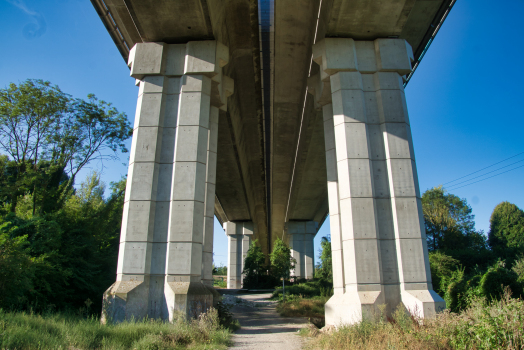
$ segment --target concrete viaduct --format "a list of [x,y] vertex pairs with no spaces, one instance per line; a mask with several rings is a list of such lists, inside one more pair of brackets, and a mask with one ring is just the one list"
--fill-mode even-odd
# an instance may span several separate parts
[[120,243],[117,280],[105,293],[103,317],[116,321],[146,317],[172,320],[177,311],[193,318],[214,304],[218,294],[212,287],[213,220],[215,215],[224,227],[229,240],[228,287],[239,288],[243,257],[251,240],[257,238],[266,254],[278,236],[289,242],[297,262],[295,276],[309,278],[313,275],[313,237],[326,218],[330,219],[333,259],[334,295],[326,305],[326,324],[354,323],[374,313],[382,303],[390,314],[400,302],[422,317],[431,317],[446,306],[432,288],[417,173],[404,88],[456,0],[91,0],[127,65],[139,88]]

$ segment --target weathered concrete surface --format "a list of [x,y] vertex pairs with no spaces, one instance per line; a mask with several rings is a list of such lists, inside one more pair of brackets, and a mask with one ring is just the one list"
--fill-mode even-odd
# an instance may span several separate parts
[[239,320],[241,328],[235,332],[232,339],[233,343],[231,349],[248,350],[284,349],[289,350],[297,350],[302,349],[303,340],[297,333],[298,330],[306,326],[308,322],[306,318],[290,317],[282,317],[275,311],[276,302],[268,300],[272,294],[268,293],[266,294],[238,294],[234,296],[246,302],[236,304],[231,310],[235,318]]

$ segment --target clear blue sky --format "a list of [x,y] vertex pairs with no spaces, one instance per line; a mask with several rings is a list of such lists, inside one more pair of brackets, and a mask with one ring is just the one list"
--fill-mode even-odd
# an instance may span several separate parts
[[[520,67],[523,55],[521,19],[524,9],[524,0],[493,1],[483,0],[458,0],[406,90],[421,191],[456,179],[524,151],[523,133],[524,127],[524,71]],[[76,97],[86,97],[88,93],[94,93],[100,98],[111,102],[133,120],[138,90],[123,60],[89,0],[0,0],[0,21],[2,42],[0,58],[0,87],[5,87],[10,82],[18,83],[28,78],[44,79],[60,86],[62,90]],[[524,167],[478,183],[449,191],[470,202],[476,217],[476,227],[487,232],[489,228],[489,217],[494,207],[502,201],[509,201],[524,209]],[[117,180],[127,172],[127,155],[123,155],[121,162],[105,163],[102,178],[106,183]],[[215,230],[215,261],[218,265],[227,263],[226,237],[216,221]],[[521,160],[522,162],[494,172],[486,177],[524,164],[524,154],[484,171],[488,172]],[[326,221],[316,238],[316,250],[321,237],[329,233],[329,225]],[[93,164],[92,170],[99,169],[99,164]]]

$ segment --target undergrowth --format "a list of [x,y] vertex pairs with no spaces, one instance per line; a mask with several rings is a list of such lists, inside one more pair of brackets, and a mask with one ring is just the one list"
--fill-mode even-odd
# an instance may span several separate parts
[[404,308],[399,308],[392,317],[386,320],[380,316],[378,321],[363,321],[357,324],[343,326],[332,332],[321,332],[313,327],[302,330],[302,335],[307,335],[311,337],[308,343],[308,348],[313,349],[465,349],[524,349],[524,301],[512,298],[507,290],[504,296],[501,300],[489,303],[482,299],[474,300],[470,307],[458,314],[445,311],[433,319],[421,320],[407,314]]
[[291,295],[286,297],[285,301],[280,300],[278,304],[276,309],[278,313],[282,316],[289,317],[297,317],[301,316],[306,317],[315,317],[324,318],[324,305],[330,298],[326,296],[316,296],[309,298],[305,298],[302,296]]
[[12,350],[41,349],[65,349],[72,350],[105,349],[118,350],[123,349],[151,350],[186,349],[226,349],[229,344],[230,334],[229,330],[220,325],[218,312],[213,309],[195,320],[187,321],[183,318],[179,318],[173,324],[155,320],[133,321],[112,325],[102,325],[97,318],[83,318],[77,315],[59,314],[38,315],[24,312],[6,312],[0,309],[0,348]]

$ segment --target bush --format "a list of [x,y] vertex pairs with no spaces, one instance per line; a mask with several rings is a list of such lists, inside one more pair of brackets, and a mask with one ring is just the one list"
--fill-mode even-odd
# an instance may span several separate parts
[[[324,280],[312,280],[307,282],[291,285],[286,287],[285,291],[286,297],[292,295],[306,297],[326,296],[329,297],[333,295],[333,286],[328,282]],[[275,289],[272,295],[272,298],[280,298],[282,294],[282,286]]]
[[519,296],[523,295],[523,284],[519,282],[517,273],[504,267],[501,263],[497,266],[490,268],[482,277],[480,281],[480,289],[483,296],[490,300],[498,298],[502,295],[504,288],[509,288],[514,295]]

